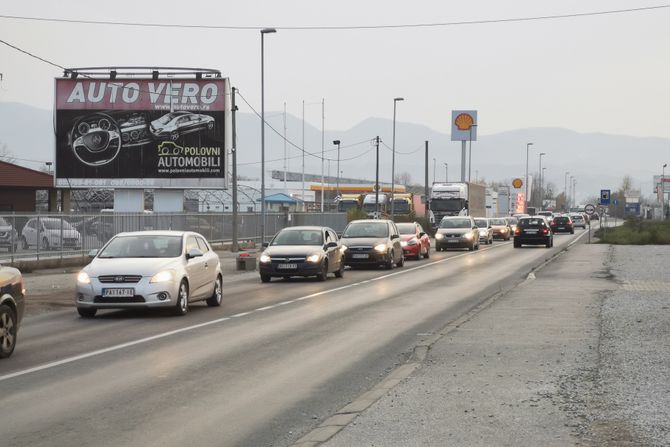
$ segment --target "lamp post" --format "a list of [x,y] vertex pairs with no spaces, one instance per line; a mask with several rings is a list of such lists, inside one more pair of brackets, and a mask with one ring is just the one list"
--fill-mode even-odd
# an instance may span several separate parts
[[662,209],[663,219],[667,219],[668,217],[668,213],[666,209],[665,200],[665,168],[667,167],[667,163],[664,163],[662,167],[661,191],[662,195]]
[[395,178],[395,145],[396,123],[396,112],[397,102],[405,100],[401,97],[396,97],[393,101],[393,124],[392,147],[392,164],[391,199],[391,219],[394,220],[394,200]]
[[527,212],[528,198],[528,168],[529,152],[530,146],[534,145],[532,144],[534,143],[530,142],[528,143],[527,144],[526,165],[525,178],[525,187],[524,208],[524,212]]
[[570,181],[569,185],[570,187],[569,194],[570,198],[569,202],[568,211],[573,205],[574,185],[574,176],[571,175],[570,177]]
[[266,206],[265,201],[265,138],[264,134],[265,126],[264,95],[264,38],[265,34],[276,33],[276,29],[272,28],[264,28],[260,30],[261,40],[261,246],[265,241]]
[[468,182],[472,181],[471,180],[471,169],[472,149],[472,134],[473,128],[477,128],[477,124],[472,124],[470,127],[469,132],[470,136],[469,137],[469,150],[468,171]]
[[436,158],[433,158],[433,163],[434,167],[433,172],[433,183],[435,183],[436,179]]
[[564,187],[564,211],[568,212],[568,208],[567,189],[567,178],[569,174],[569,170],[565,172]]
[[444,163],[445,169],[445,182],[448,182],[448,163]]
[[337,183],[336,187],[337,191],[337,195],[339,198],[340,194],[340,147],[341,141],[339,140],[335,140],[334,139],[333,144],[337,146]]
[[542,152],[538,154],[539,156],[539,166],[538,175],[539,179],[538,190],[538,194],[539,198],[538,203],[538,207],[541,211],[542,205],[542,156],[546,155],[546,153]]
[[543,206],[543,198],[545,194],[544,192],[544,188],[543,183],[545,179],[545,172],[547,168],[545,167],[542,168],[540,183],[540,188],[541,194],[540,196],[541,200],[540,205],[541,209]]

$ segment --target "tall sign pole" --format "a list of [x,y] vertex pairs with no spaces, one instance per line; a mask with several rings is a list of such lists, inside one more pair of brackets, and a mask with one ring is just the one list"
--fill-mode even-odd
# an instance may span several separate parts
[[379,180],[379,149],[380,139],[378,135],[375,140],[376,148],[376,166],[375,189],[376,211],[375,218],[379,218],[379,187],[380,189]]
[[429,209],[430,204],[429,199],[429,165],[428,167],[429,159],[429,150],[428,148],[429,142],[425,140],[425,188],[424,192],[425,196],[425,218],[427,222],[429,219]]
[[[461,182],[466,182],[467,149],[467,142],[470,141],[470,149],[472,146],[472,141],[476,141],[477,137],[476,128],[477,130],[477,111],[473,110],[452,110],[451,131],[451,141],[461,141]],[[469,175],[467,180],[469,182]]]
[[238,252],[238,203],[237,196],[238,192],[237,175],[236,136],[237,138],[236,129],[236,114],[237,110],[236,101],[236,89],[234,86],[232,89],[231,101],[232,119],[232,146],[231,150],[232,154],[232,207],[233,205],[232,214],[232,237],[231,252]]

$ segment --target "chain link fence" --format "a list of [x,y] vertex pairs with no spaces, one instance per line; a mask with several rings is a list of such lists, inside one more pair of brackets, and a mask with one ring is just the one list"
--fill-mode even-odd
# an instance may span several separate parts
[[[204,236],[212,243],[230,243],[232,239],[233,217],[230,213],[103,213],[92,214],[0,214],[0,263],[12,263],[16,260],[58,258],[86,253],[93,249],[99,249],[112,237],[121,232],[148,230],[185,230],[198,232]],[[309,225],[326,226],[338,232],[342,231],[347,223],[346,213],[266,213],[266,240],[282,229],[289,226]],[[259,241],[261,236],[261,213],[239,213],[237,225],[238,241]]]

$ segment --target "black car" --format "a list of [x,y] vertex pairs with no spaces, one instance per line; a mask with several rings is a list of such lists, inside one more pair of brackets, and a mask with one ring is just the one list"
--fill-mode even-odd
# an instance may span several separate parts
[[555,233],[564,232],[574,234],[574,228],[572,220],[569,216],[556,216],[550,224],[551,230]]
[[352,267],[361,266],[384,267],[390,270],[394,266],[402,267],[404,263],[404,254],[398,229],[393,221],[383,219],[377,220],[371,219],[356,220],[349,223],[343,232],[341,242],[345,248],[345,264]]
[[534,217],[520,218],[515,231],[513,244],[515,248],[519,248],[523,245],[544,245],[548,248],[553,247],[553,233],[545,217],[541,216],[532,216]]
[[18,329],[24,313],[24,283],[20,271],[14,268],[0,266],[0,358],[6,358],[10,356],[14,350],[16,343]]
[[330,227],[303,226],[299,227],[290,227],[280,230],[269,243],[263,244],[265,249],[258,260],[261,282],[269,282],[272,277],[315,276],[321,281],[325,281],[328,274],[332,272],[339,278],[343,277],[344,267],[344,254],[336,233]]

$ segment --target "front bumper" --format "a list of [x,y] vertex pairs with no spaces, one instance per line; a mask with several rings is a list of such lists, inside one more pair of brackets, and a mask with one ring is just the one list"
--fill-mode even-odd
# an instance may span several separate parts
[[444,248],[469,248],[475,244],[474,240],[463,237],[445,237],[440,239],[436,239],[436,247],[438,250]]
[[501,230],[493,230],[493,238],[500,239],[507,239],[510,235],[509,231]]
[[421,250],[421,246],[420,244],[417,244],[413,245],[407,245],[403,247],[403,252],[405,256],[416,257],[420,256]]
[[[103,309],[171,307],[176,305],[180,280],[162,282],[158,283],[150,283],[150,277],[142,277],[138,283],[101,283],[97,277],[91,277],[91,284],[84,284],[77,282],[76,289],[76,307]],[[134,288],[134,295],[130,297],[103,297],[103,289],[120,289]],[[165,299],[160,299],[158,294],[166,294]]]
[[322,269],[322,263],[320,262],[313,263],[307,262],[291,262],[291,264],[295,264],[297,268],[289,268],[287,269],[278,267],[283,263],[275,262],[271,262],[269,263],[259,263],[259,271],[261,275],[269,275],[277,277],[306,276],[314,276],[319,274]]
[[368,251],[359,251],[353,252],[347,251],[345,255],[345,265],[349,266],[362,265],[380,265],[384,264],[388,261],[388,257],[387,253],[380,253],[373,249]]

